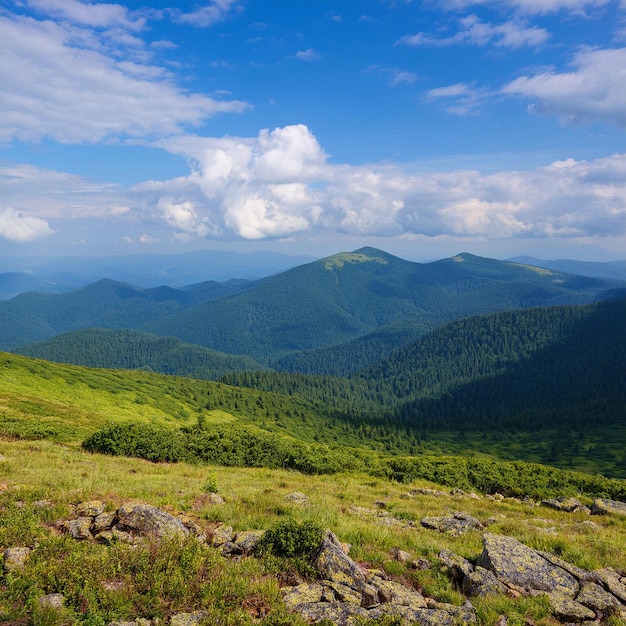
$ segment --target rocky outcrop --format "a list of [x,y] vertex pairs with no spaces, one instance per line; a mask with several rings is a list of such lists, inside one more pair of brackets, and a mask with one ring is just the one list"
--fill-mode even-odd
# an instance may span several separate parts
[[483,537],[483,551],[475,564],[448,551],[442,551],[439,556],[441,562],[446,568],[461,591],[468,597],[487,595],[494,593],[507,593],[515,596],[545,593],[551,605],[553,614],[556,618],[567,623],[593,622],[597,624],[604,623],[612,615],[626,617],[626,586],[622,577],[610,568],[588,573],[554,555],[532,549],[511,537],[486,533]]
[[120,507],[117,512],[117,529],[142,536],[151,536],[159,538],[176,536],[185,537],[189,535],[189,531],[181,520],[162,510],[150,505],[140,504]]
[[460,535],[473,530],[484,529],[483,525],[479,520],[464,512],[457,512],[450,515],[439,517],[427,517],[422,519],[420,523],[423,527],[456,536]]
[[626,516],[626,502],[622,502],[600,498],[594,500],[590,511],[594,514],[614,514],[622,516]]
[[569,496],[562,496],[564,497],[546,499],[541,502],[541,505],[558,510],[564,511],[569,513],[580,512],[587,513],[587,514],[591,513],[590,509],[584,505],[576,498]]

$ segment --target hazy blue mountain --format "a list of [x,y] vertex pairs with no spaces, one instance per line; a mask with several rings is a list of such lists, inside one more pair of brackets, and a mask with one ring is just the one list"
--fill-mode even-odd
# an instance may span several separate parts
[[544,260],[528,256],[521,256],[510,259],[510,261],[554,270],[584,276],[620,280],[626,280],[626,260],[622,260],[606,262],[597,262],[581,261],[568,259]]
[[[0,299],[8,299],[19,293],[36,290],[56,293],[79,288],[103,278],[129,283],[139,287],[148,288],[164,285],[179,287],[210,280],[222,282],[232,279],[255,279],[271,275],[313,260],[310,256],[293,256],[265,251],[250,253],[241,253],[226,251],[202,250],[189,253],[166,255],[139,254],[102,257],[46,257],[0,258],[0,275],[8,273],[24,277],[23,289],[16,278],[7,278],[8,285],[5,289],[0,278]],[[31,281],[25,281],[26,277],[30,277]]]

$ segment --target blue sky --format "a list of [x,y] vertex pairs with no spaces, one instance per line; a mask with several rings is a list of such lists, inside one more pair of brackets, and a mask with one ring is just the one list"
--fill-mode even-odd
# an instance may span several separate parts
[[369,244],[413,260],[440,258],[464,251],[501,258],[522,254],[604,260],[626,257],[626,0],[216,0],[200,2],[102,3],[73,0],[2,0],[0,7],[0,256],[168,253],[206,248],[248,251],[264,249],[320,256]]

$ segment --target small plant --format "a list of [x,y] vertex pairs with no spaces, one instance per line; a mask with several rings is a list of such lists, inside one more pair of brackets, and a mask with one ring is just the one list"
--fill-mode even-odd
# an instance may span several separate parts
[[285,559],[289,565],[303,575],[313,577],[315,576],[315,572],[310,562],[313,553],[319,546],[322,538],[323,528],[313,521],[298,522],[292,519],[288,519],[277,524],[263,535],[256,549],[257,555],[264,558],[271,564],[272,558]]
[[215,474],[210,474],[205,481],[202,488],[202,492],[209,494],[213,493],[216,494],[218,493],[218,487],[217,478]]

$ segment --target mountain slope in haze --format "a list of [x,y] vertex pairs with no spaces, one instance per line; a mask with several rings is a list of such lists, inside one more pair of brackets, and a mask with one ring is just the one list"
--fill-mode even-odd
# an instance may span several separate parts
[[595,262],[566,259],[544,260],[528,256],[520,256],[508,260],[518,263],[584,276],[616,280],[626,280],[626,260],[622,260],[605,262]]
[[91,327],[139,329],[150,320],[165,316],[200,302],[242,291],[251,284],[247,281],[230,281],[224,284],[212,281],[191,285],[183,290],[163,286],[150,289],[144,289],[108,279],[103,279],[75,291],[61,294],[34,292],[21,294],[7,301],[0,301],[0,340],[0,349],[11,350],[37,341],[41,341],[67,331]]
[[431,328],[465,316],[510,309],[561,304],[585,304],[601,297],[604,291],[624,283],[582,277],[464,254],[427,264],[409,262],[372,248],[365,248],[354,252],[335,255],[260,281],[243,293],[199,305],[147,324],[145,329],[156,334],[177,336],[186,341],[228,353],[246,354],[269,364],[292,353],[340,344],[371,332],[385,325],[406,321]]
[[126,329],[99,329],[90,328],[60,334],[46,341],[34,343],[20,349],[15,349],[15,353],[56,362],[99,368],[122,369],[148,369],[160,373],[215,381],[226,373],[234,371],[263,369],[262,365],[248,357],[223,354],[192,344],[187,344],[174,337],[161,337],[143,332]]
[[[19,293],[35,290],[57,293],[77,289],[104,278],[127,283],[146,289],[163,285],[178,287],[211,280],[221,282],[236,279],[251,280],[271,275],[313,260],[310,256],[293,256],[265,251],[250,253],[239,253],[230,251],[200,250],[195,252],[165,255],[139,254],[102,257],[48,257],[0,258],[0,299],[8,299]],[[16,277],[4,279],[10,283],[5,288],[2,278],[3,273],[18,273],[21,281],[28,281],[21,286]]]

